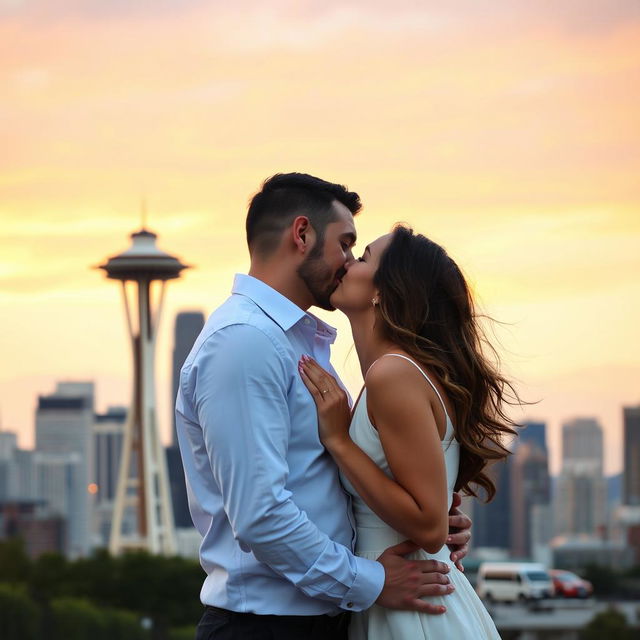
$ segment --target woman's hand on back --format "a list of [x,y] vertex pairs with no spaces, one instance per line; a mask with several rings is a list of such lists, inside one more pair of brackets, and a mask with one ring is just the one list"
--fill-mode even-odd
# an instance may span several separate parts
[[350,439],[348,434],[351,415],[347,394],[338,384],[335,378],[310,357],[303,355],[298,364],[298,368],[302,379],[312,396],[317,406],[319,431],[320,440],[329,451]]

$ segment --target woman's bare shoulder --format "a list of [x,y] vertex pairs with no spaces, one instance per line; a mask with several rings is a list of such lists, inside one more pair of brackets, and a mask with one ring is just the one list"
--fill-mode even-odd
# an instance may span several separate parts
[[[370,368],[365,378],[365,385],[369,392],[388,392],[393,391],[394,394],[407,388],[407,384],[412,391],[415,386],[424,386],[424,376],[414,362],[408,355],[402,354],[405,357],[399,357],[388,354],[379,358]],[[410,362],[404,358],[410,358]]]

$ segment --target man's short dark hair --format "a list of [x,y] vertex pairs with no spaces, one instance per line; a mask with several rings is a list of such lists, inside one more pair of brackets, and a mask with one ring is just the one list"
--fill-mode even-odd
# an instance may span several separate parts
[[303,173],[278,173],[267,179],[263,184],[261,189],[252,199],[249,206],[246,222],[247,242],[251,253],[257,252],[265,257],[275,250],[279,243],[283,232],[298,215],[307,216],[316,233],[319,245],[323,243],[326,226],[337,219],[332,206],[335,200],[341,203],[355,215],[360,211],[362,205],[358,194],[350,191],[345,186],[328,182],[319,178]]

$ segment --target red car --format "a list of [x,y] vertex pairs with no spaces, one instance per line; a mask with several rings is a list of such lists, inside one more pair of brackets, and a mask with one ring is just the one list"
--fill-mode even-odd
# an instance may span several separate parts
[[569,571],[552,569],[549,572],[552,578],[556,596],[568,598],[587,598],[591,596],[593,592],[592,584],[588,581],[581,578],[575,574]]

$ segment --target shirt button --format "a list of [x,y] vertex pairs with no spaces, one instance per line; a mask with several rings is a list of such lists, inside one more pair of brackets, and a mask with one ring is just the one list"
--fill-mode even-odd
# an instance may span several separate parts
[[309,318],[305,318],[304,323],[304,324],[309,325],[311,321],[310,320]]
[[354,605],[353,602],[349,602],[346,604],[347,608],[353,608]]

